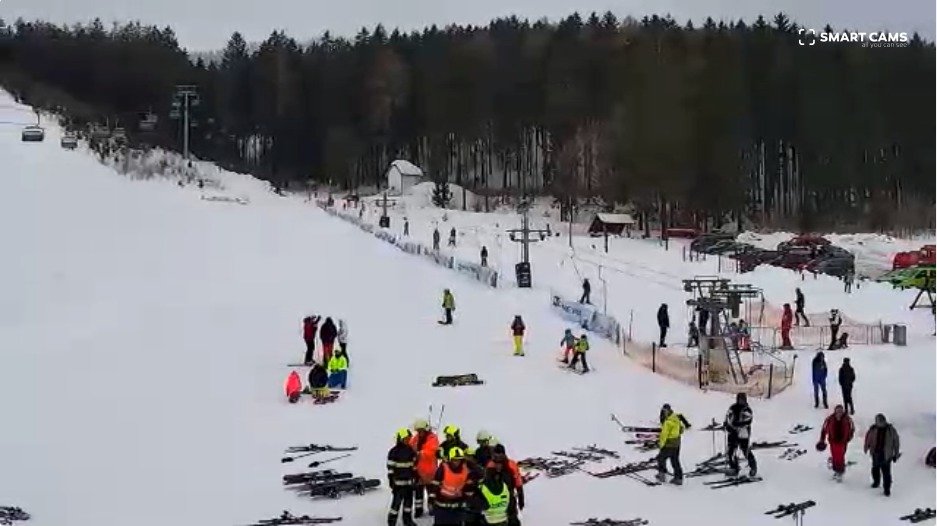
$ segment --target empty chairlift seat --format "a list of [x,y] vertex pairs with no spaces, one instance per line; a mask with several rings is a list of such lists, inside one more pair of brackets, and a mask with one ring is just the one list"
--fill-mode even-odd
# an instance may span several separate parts
[[23,129],[22,134],[22,141],[27,142],[42,142],[44,139],[44,131],[42,127],[35,125],[30,125]]

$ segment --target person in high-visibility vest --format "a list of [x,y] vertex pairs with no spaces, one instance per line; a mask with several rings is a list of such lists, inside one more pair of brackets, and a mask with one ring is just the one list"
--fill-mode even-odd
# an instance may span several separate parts
[[513,335],[514,351],[514,356],[524,356],[523,344],[523,340],[526,327],[520,315],[516,315],[510,327]]
[[435,526],[463,526],[466,507],[466,502],[472,498],[474,482],[471,469],[465,461],[465,451],[457,447],[450,450],[448,460],[437,469],[432,482],[431,493],[432,506]]
[[[423,516],[424,510],[424,495],[430,487],[437,470],[437,451],[439,447],[438,437],[433,433],[429,424],[425,419],[417,419],[413,426],[414,433],[409,440],[409,445],[417,452],[417,460],[416,464],[417,480],[414,497],[414,516],[418,518]],[[433,492],[429,491],[431,497]]]
[[514,494],[511,490],[511,482],[505,479],[505,473],[495,468],[489,468],[485,470],[485,475],[474,498],[475,508],[481,511],[484,525],[491,526],[509,526],[509,510],[515,509]]
[[404,428],[397,431],[395,446],[388,451],[387,462],[387,470],[388,482],[392,490],[392,502],[388,514],[388,526],[396,526],[398,515],[401,515],[403,526],[415,526],[412,516],[413,492],[416,480],[415,465],[417,457],[416,452],[408,444],[411,434],[410,429]]
[[330,388],[338,388],[345,389],[347,384],[347,371],[348,365],[347,360],[341,348],[336,348],[328,363],[328,367],[329,379],[328,384]]

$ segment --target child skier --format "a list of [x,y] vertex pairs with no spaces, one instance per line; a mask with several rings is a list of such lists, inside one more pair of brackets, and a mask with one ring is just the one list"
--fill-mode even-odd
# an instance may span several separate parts
[[574,356],[572,362],[567,366],[571,369],[575,369],[576,364],[581,360],[583,368],[583,373],[589,372],[589,368],[586,359],[586,352],[590,349],[586,334],[583,333],[576,343],[574,351]]
[[526,327],[520,315],[516,315],[510,327],[513,335],[514,349],[514,356],[524,356],[523,345],[523,339]]
[[577,341],[572,332],[571,329],[566,329],[563,337],[560,342],[564,349],[564,356],[562,362],[568,364],[570,354],[574,352]]

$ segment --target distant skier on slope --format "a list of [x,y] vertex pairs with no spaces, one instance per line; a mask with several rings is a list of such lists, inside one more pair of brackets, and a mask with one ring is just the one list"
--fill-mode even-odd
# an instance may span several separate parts
[[575,352],[577,340],[573,334],[571,329],[566,329],[563,337],[561,340],[560,344],[563,348],[564,352],[564,356],[561,362],[568,364],[570,355]]
[[437,252],[440,248],[440,234],[438,228],[436,228],[433,232],[432,240],[433,244],[433,250]]
[[666,341],[667,332],[670,326],[670,323],[668,311],[668,307],[666,303],[662,303],[657,312],[657,320],[660,332],[659,347],[667,347]]
[[724,427],[727,433],[727,444],[728,448],[726,454],[729,464],[730,476],[737,476],[739,472],[738,460],[736,456],[736,450],[740,448],[746,459],[749,467],[749,477],[755,477],[757,473],[757,462],[750,448],[751,428],[753,417],[753,412],[747,401],[747,395],[743,393],[738,393],[734,404],[729,408],[724,421]]
[[487,267],[488,265],[488,250],[486,246],[482,246],[480,254],[480,259],[481,263],[480,263],[482,267]]
[[514,356],[524,356],[523,344],[523,340],[526,327],[520,315],[516,315],[510,327],[512,334],[514,346]]
[[793,314],[789,304],[785,303],[783,307],[783,311],[781,321],[781,336],[782,340],[780,349],[787,350],[793,349],[790,336],[793,320]]
[[579,301],[580,304],[591,304],[590,298],[591,290],[591,285],[589,282],[588,278],[584,278],[582,284],[582,295]]
[[323,364],[328,364],[331,357],[334,345],[337,335],[337,329],[331,317],[327,317],[320,330],[320,338],[323,346],[322,361]]
[[804,296],[802,292],[799,288],[795,288],[795,307],[796,305],[795,319],[796,325],[799,326],[802,319],[805,326],[809,328],[810,323],[804,312],[805,300]]
[[442,301],[442,307],[444,311],[445,320],[439,323],[446,325],[451,325],[453,321],[452,313],[455,309],[455,304],[454,297],[450,290],[451,289],[444,289]]
[[820,451],[826,450],[826,440],[829,440],[830,457],[835,479],[840,483],[846,468],[846,461],[845,457],[847,446],[854,436],[855,428],[852,420],[846,413],[843,405],[835,405],[834,413],[826,418],[821,429],[821,436],[816,448]]
[[582,363],[582,369],[583,373],[588,373],[590,369],[589,369],[586,358],[586,354],[590,347],[586,334],[584,332],[577,341],[574,350],[573,361],[567,366],[571,369],[575,369],[577,363],[581,361]]
[[815,408],[819,408],[819,393],[822,391],[823,408],[828,408],[826,382],[828,374],[827,364],[826,363],[823,351],[818,351],[812,361],[811,367],[812,369],[812,377],[814,394]]
[[449,236],[448,245],[449,246],[455,247],[456,245],[456,241],[457,235],[455,227],[451,228]]

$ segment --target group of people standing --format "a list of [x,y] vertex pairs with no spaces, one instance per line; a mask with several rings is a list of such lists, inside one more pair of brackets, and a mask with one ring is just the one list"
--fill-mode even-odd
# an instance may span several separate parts
[[[781,331],[781,349],[788,350],[793,349],[790,333],[794,326],[800,326],[802,320],[804,327],[810,327],[810,321],[804,311],[805,299],[801,290],[798,287],[795,291],[795,299],[796,311],[792,311],[790,304],[786,302],[783,306],[780,331]],[[829,316],[830,343],[826,349],[831,350],[842,349],[848,347],[848,333],[840,333],[840,329],[843,322],[842,315],[838,309],[831,309]]]
[[[824,408],[829,408],[827,395],[826,380],[827,382],[828,370],[823,351],[818,351],[814,357],[811,364],[815,408],[818,408],[820,403],[820,395],[822,392],[822,401]],[[849,358],[843,358],[842,364],[838,372],[838,381],[841,388],[843,403],[846,409],[854,416],[855,410],[852,394],[853,386],[856,379],[856,373],[852,366]]]
[[441,443],[426,419],[417,419],[411,428],[402,428],[396,432],[394,445],[387,454],[387,470],[388,482],[392,490],[392,500],[387,519],[388,526],[395,526],[400,518],[404,526],[415,526],[414,518],[422,517],[426,510],[434,517],[434,526],[520,526],[519,512],[525,505],[523,478],[516,463],[508,457],[505,448],[489,433],[482,430],[476,434],[477,447],[471,448],[462,440],[460,428],[452,424],[443,427],[444,439]]
[[[313,315],[304,318],[302,324],[302,333],[306,348],[303,364],[312,367],[308,377],[310,390],[315,393],[334,388],[346,389],[347,385],[347,372],[349,365],[348,352],[348,332],[347,325],[344,319],[340,319],[337,327],[331,317],[327,317],[320,328],[321,316]],[[316,344],[317,332],[321,345],[321,352],[317,361]]]

